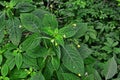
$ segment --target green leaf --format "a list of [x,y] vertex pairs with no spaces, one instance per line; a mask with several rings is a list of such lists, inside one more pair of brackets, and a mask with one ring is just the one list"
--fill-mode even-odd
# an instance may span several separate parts
[[77,23],[79,24],[72,24],[72,23],[60,29],[59,30],[59,34],[63,36],[65,36],[65,38],[67,38],[75,36],[76,34],[81,28],[79,25],[81,24]]
[[6,63],[8,66],[11,71],[14,67],[15,65],[15,58],[13,57],[9,57],[6,62]]
[[85,23],[80,23],[79,25],[78,23],[79,29],[79,31],[75,34],[74,38],[79,38],[83,36],[83,34],[84,36],[87,31],[87,24]]
[[27,50],[26,53],[26,55],[33,58],[46,57],[50,55],[51,53],[50,54],[51,51],[50,50],[46,48],[41,46],[37,46],[37,47],[31,50]]
[[96,33],[90,32],[89,35],[92,39],[96,39]]
[[43,19],[43,23],[42,21],[44,27],[49,27],[54,30],[54,29],[58,28],[58,22],[55,16],[56,15],[50,14],[45,14]]
[[32,13],[37,16],[42,20],[43,20],[45,14],[51,14],[49,12],[41,9],[35,9]]
[[73,74],[67,73],[62,73],[62,75],[64,79],[65,80],[79,80],[81,79]]
[[1,32],[4,28],[6,23],[5,20],[5,13],[4,12],[0,12],[0,30]]
[[29,12],[34,10],[35,8],[35,6],[28,2],[21,2],[17,4],[15,8],[21,12]]
[[6,64],[4,64],[1,69],[1,73],[3,77],[4,76],[5,77],[8,73],[8,65]]
[[10,0],[10,5],[12,9],[14,6],[17,6],[15,5],[21,2],[32,2],[32,0]]
[[20,23],[20,22],[18,18],[15,18],[11,20],[8,20],[8,24],[7,25],[9,26],[7,26],[9,33],[9,37],[12,42],[14,45],[18,45],[20,42],[22,34],[20,27],[19,29]]
[[115,78],[117,79],[111,79],[114,80],[120,80],[120,78]]
[[52,57],[52,64],[55,70],[59,70],[58,69],[60,65],[60,60],[56,57]]
[[83,58],[87,58],[92,52],[92,50],[88,48],[88,46],[84,44],[81,44],[81,47],[78,49],[80,54],[82,57]]
[[104,72],[105,78],[106,80],[112,78],[117,72],[117,64],[114,58],[115,57],[113,57],[109,59],[106,64],[104,68]]
[[23,61],[22,60],[22,55],[20,53],[17,53],[16,57],[15,55],[15,62],[18,69],[20,69],[21,66]]
[[0,43],[1,43],[4,37],[4,33],[5,23],[6,23],[5,20],[5,14],[2,12],[0,12]]
[[36,74],[32,76],[30,80],[45,80],[45,79],[41,72],[40,72],[36,73]]
[[39,32],[40,34],[40,29],[42,26],[41,20],[36,16],[32,14],[28,13],[24,13],[26,14],[21,14],[20,17],[22,24],[27,30],[33,32],[37,32],[38,33]]
[[37,68],[38,67],[37,62],[37,60],[28,56],[25,54],[23,56],[23,66],[21,67],[33,67]]
[[28,76],[28,72],[24,69],[21,69],[17,70],[19,69],[14,69],[12,72],[12,74],[10,74],[10,79],[13,80],[19,79],[22,78],[26,78]]
[[100,75],[97,70],[95,70],[94,75],[95,80],[102,80],[100,76]]
[[4,37],[4,33],[2,29],[0,32],[0,44],[2,42]]
[[82,80],[94,80],[94,75],[92,74],[89,75],[85,77],[86,78]]
[[3,58],[1,54],[0,57],[0,66],[3,60]]
[[51,80],[52,74],[53,76],[54,68],[52,64],[50,58],[46,63],[46,67],[44,69],[43,75],[45,76],[46,80]]
[[84,63],[82,58],[76,48],[72,45],[66,45],[64,48],[63,53],[64,55],[62,59],[64,66],[72,72],[74,73],[83,75],[84,73]]
[[23,51],[25,51],[30,50],[35,48],[39,45],[40,41],[39,35],[35,34],[33,34],[29,36],[28,37],[25,41],[20,44],[22,45],[20,45]]
[[56,43],[57,43],[63,46],[64,44],[63,36],[59,35],[56,35],[55,38]]

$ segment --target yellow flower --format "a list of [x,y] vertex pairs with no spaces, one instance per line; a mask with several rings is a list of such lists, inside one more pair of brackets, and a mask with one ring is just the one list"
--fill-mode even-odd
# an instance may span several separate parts
[[78,43],[77,47],[80,48],[81,47]]
[[59,45],[57,44],[59,43],[55,43],[55,46]]
[[66,38],[66,35],[64,33],[63,38]]
[[80,77],[81,75],[79,72],[78,76]]
[[23,26],[19,25],[19,29],[20,28]]
[[54,39],[51,39],[52,44],[54,41]]
[[74,24],[72,25],[75,27],[78,25]]

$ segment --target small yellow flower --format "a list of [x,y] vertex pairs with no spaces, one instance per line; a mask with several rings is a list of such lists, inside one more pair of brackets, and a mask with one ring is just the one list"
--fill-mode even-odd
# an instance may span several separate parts
[[58,43],[55,43],[55,46],[58,46]]
[[86,72],[85,75],[86,77],[88,74],[88,72]]
[[54,39],[51,39],[52,44],[54,41]]
[[81,47],[78,43],[77,47],[80,48]]
[[81,75],[79,72],[78,76],[80,77]]
[[66,38],[66,35],[64,33],[63,38]]
[[50,5],[50,8],[53,8],[53,5]]
[[78,25],[74,24],[72,25],[75,27]]
[[20,28],[23,26],[19,25],[19,29]]

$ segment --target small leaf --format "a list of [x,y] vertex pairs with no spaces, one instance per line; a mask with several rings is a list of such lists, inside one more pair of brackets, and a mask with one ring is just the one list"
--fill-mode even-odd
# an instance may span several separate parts
[[96,33],[90,32],[89,35],[92,39],[96,39]]
[[58,28],[58,22],[55,16],[56,15],[50,14],[45,14],[43,19],[43,23],[42,21],[44,27],[49,27],[54,30],[54,29]]
[[94,76],[95,75],[91,74],[87,76],[82,80],[94,80]]
[[1,73],[3,77],[4,76],[5,77],[8,73],[8,65],[6,64],[4,64],[1,69]]
[[40,72],[36,73],[36,74],[32,76],[30,80],[45,80],[45,79],[42,73]]
[[63,46],[64,44],[63,36],[59,35],[55,36],[55,41],[59,44]]
[[15,68],[12,72],[12,74],[10,74],[10,79],[13,80],[22,78],[26,78],[28,76],[28,72],[24,69],[19,69],[19,70]]
[[74,73],[83,75],[84,73],[84,63],[82,58],[76,48],[72,45],[66,45],[63,50],[63,53],[64,55],[62,59],[64,66],[72,72]]
[[24,13],[26,14],[21,14],[20,17],[22,23],[25,28],[29,31],[34,32],[38,32],[36,33],[40,32],[40,27],[41,29],[42,25],[40,18],[38,18],[38,17],[34,15],[29,13]]
[[62,73],[62,75],[64,79],[65,80],[79,80],[81,79],[73,74],[67,73]]
[[29,12],[35,9],[35,6],[31,4],[28,2],[21,2],[17,4],[15,8],[21,12]]
[[59,34],[63,36],[64,35],[65,35],[67,39],[68,38],[75,36],[75,35],[79,30],[81,27],[80,28],[79,24],[70,24],[64,27],[59,30]]
[[4,32],[2,31],[4,30],[0,31],[0,44],[2,42],[4,37]]
[[3,58],[1,54],[0,57],[0,66],[3,60]]
[[83,36],[83,34],[84,36],[87,30],[87,24],[83,23],[79,23],[81,24],[78,24],[79,28],[79,31],[75,34],[74,38],[79,38]]
[[15,61],[14,57],[9,57],[6,62],[6,63],[8,66],[11,71],[13,69],[15,65]]
[[22,56],[19,52],[15,57],[15,62],[18,69],[20,69],[20,68],[22,64]]
[[104,68],[104,72],[105,78],[106,80],[112,78],[117,72],[117,64],[113,56],[112,58],[108,60]]
[[56,57],[52,57],[52,64],[55,70],[59,70],[58,69],[60,65],[60,60]]
[[87,45],[83,44],[80,45],[82,46],[78,49],[80,54],[82,57],[83,58],[87,58],[91,53],[92,55],[92,50],[87,47]]
[[37,60],[28,56],[25,54],[23,56],[23,62],[24,62],[22,67],[25,66],[25,67],[29,67],[33,66],[34,67],[38,67],[37,64]]
[[45,76],[46,80],[51,80],[52,74],[53,76],[54,68],[52,64],[50,59],[46,62],[46,66],[44,70],[43,75]]
[[94,73],[95,80],[102,80],[100,76],[100,75],[96,69]]

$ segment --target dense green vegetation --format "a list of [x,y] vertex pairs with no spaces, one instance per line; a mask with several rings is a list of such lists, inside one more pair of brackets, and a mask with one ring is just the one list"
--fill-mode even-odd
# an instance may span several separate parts
[[112,1],[104,0],[1,0],[0,3],[0,80],[120,80],[120,0],[110,0]]

